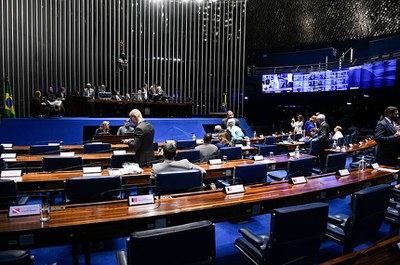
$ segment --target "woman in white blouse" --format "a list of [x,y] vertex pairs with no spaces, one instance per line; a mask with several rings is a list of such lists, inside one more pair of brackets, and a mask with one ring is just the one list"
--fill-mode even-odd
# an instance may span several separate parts
[[299,114],[297,117],[297,121],[296,122],[294,116],[291,121],[291,125],[294,131],[294,134],[303,134],[303,131],[304,119],[303,115]]

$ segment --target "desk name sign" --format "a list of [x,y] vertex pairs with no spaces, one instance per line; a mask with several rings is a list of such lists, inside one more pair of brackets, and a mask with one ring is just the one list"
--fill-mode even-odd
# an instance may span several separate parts
[[9,209],[9,217],[13,217],[31,215],[39,215],[41,211],[41,204],[31,204],[33,205],[14,206],[10,206]]
[[139,205],[148,204],[153,204],[154,202],[154,195],[150,194],[151,195],[143,195],[129,196],[128,203],[129,206]]
[[16,155],[18,154],[14,153],[2,153],[1,156],[1,158],[3,158],[5,162],[15,162],[16,160]]
[[338,170],[339,175],[342,176],[349,175],[350,173],[348,169],[340,169],[342,170]]
[[224,188],[224,192],[227,194],[244,193],[245,191],[245,189],[243,185],[241,184],[237,185],[233,185],[225,187]]
[[256,155],[252,158],[256,161],[260,161],[264,160],[264,157],[261,155]]
[[60,152],[60,157],[71,157],[75,156],[75,152]]
[[125,155],[126,154],[126,150],[114,150],[113,153],[113,155]]
[[222,160],[220,159],[210,159],[209,162],[210,165],[217,165],[222,164]]
[[307,183],[307,179],[303,176],[298,176],[300,177],[294,177],[290,178],[290,183],[294,184],[294,185]]

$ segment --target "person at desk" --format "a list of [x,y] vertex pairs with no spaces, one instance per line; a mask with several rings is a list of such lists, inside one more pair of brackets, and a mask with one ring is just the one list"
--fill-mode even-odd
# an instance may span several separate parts
[[96,135],[109,135],[111,134],[110,131],[109,121],[103,121],[99,128],[96,129],[95,134]]
[[220,149],[224,147],[229,147],[234,146],[234,143],[230,141],[230,133],[228,132],[223,132],[219,134],[219,141],[220,142],[216,143],[217,148]]
[[230,110],[228,110],[226,114],[227,117],[225,118],[221,121],[221,126],[223,130],[227,129],[227,121],[230,119],[234,119],[235,121],[235,125],[239,127],[240,129],[241,127],[240,121],[236,118],[234,117],[234,113]]
[[342,127],[340,126],[336,126],[334,129],[334,134],[332,138],[334,140],[338,140],[336,139],[342,138],[344,137],[341,131],[342,131]]
[[297,121],[296,122],[294,116],[291,121],[291,125],[293,129],[295,135],[296,134],[303,134],[303,131],[304,119],[303,115],[299,114],[297,117]]
[[57,98],[53,91],[53,88],[50,86],[47,91],[46,96],[46,104],[53,106],[54,106],[55,110],[60,112],[64,112],[64,110],[65,110],[63,105],[61,99]]
[[65,100],[66,99],[66,95],[65,88],[63,87],[61,87],[59,91],[56,95],[56,97],[62,100]]
[[154,155],[153,144],[155,131],[153,125],[151,124],[142,117],[142,113],[137,109],[133,109],[129,115],[131,120],[136,127],[135,128],[133,139],[124,139],[123,142],[128,144],[135,152],[135,160],[134,162],[140,165],[147,165],[154,161]]
[[214,159],[218,154],[218,150],[217,146],[211,143],[212,137],[211,133],[206,133],[203,138],[203,144],[201,145],[196,146],[195,149],[200,151],[200,162],[207,162],[211,159]]
[[118,135],[123,135],[128,133],[128,134],[130,133],[134,133],[134,128],[130,126],[130,119],[126,119],[124,122],[124,126],[122,126],[118,129],[117,134]]
[[90,83],[87,83],[85,86],[84,90],[83,88],[83,92],[82,96],[85,97],[90,98],[94,98],[94,89]]
[[167,143],[163,148],[163,153],[164,161],[160,163],[154,164],[153,163],[152,170],[152,174],[155,178],[157,174],[161,172],[177,171],[195,169],[199,170],[203,173],[207,173],[205,169],[199,166],[192,163],[186,159],[178,160],[180,161],[175,161],[174,158],[175,158],[177,153],[176,151],[176,147],[174,143]]
[[120,94],[120,91],[119,90],[115,90],[114,89],[113,94],[111,99],[119,101],[123,100],[122,99],[122,98]]
[[235,125],[235,120],[234,118],[227,120],[227,127],[228,125],[227,131],[229,131],[231,136],[231,141],[234,142],[240,142],[243,140],[244,136],[244,135],[243,131],[239,127]]
[[309,143],[309,142],[317,140],[318,134],[318,130],[316,128],[312,128],[310,131],[310,136],[307,136],[303,137],[301,141],[303,141],[305,143]]
[[324,171],[325,169],[325,165],[326,157],[324,153],[325,149],[329,148],[329,137],[330,127],[328,123],[326,122],[326,118],[324,114],[320,114],[317,116],[318,130],[317,132],[318,134],[317,140],[319,141],[320,149],[319,157],[321,170]]
[[310,117],[309,120],[306,121],[304,125],[305,136],[310,136],[310,132],[312,128],[316,128],[315,124],[316,120],[316,116],[314,115]]
[[219,125],[215,125],[214,128],[214,133],[212,133],[212,140],[219,140],[219,135],[224,132],[222,129],[223,128]]
[[378,122],[375,129],[375,138],[378,144],[377,155],[377,162],[382,165],[393,166],[398,166],[398,158],[400,154],[400,127],[397,122],[399,118],[399,111],[397,107],[392,106],[388,106],[385,110],[384,114],[384,118],[379,121]]
[[38,89],[37,91],[35,91],[33,99],[32,97],[31,106],[31,114],[33,117],[44,114],[43,113],[43,109],[46,107],[46,103],[43,99],[40,91]]

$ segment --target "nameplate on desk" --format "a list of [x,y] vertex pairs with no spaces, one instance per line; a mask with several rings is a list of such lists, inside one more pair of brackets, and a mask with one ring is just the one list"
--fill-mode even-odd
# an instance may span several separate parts
[[239,147],[243,148],[243,144],[235,144],[235,147]]
[[92,144],[103,144],[103,142],[99,141],[101,142],[92,142]]
[[353,144],[349,144],[349,147],[352,148],[353,146]]
[[9,217],[13,217],[31,215],[39,215],[41,211],[41,204],[31,204],[33,205],[14,206],[10,206],[9,211]]
[[295,155],[295,152],[289,152],[289,156],[292,157],[296,156]]
[[126,154],[126,150],[114,150],[113,153],[113,155],[122,155]]
[[203,139],[197,139],[196,142],[197,145],[203,144],[204,143]]
[[2,178],[15,177],[21,177],[22,173],[22,170],[5,170],[1,171],[1,176]]
[[252,158],[256,161],[260,161],[264,160],[264,157],[261,155],[256,155]]
[[304,176],[300,176],[298,177],[294,177],[290,178],[290,181],[291,183],[297,185],[295,184],[300,184],[307,183],[307,181],[305,177]]
[[102,169],[101,170],[101,166],[96,166],[94,167],[83,167],[83,172],[84,174],[97,173],[101,173]]
[[3,158],[5,162],[15,162],[16,160],[16,153],[3,153],[2,155],[1,153],[1,158]]
[[48,146],[60,146],[60,143],[48,143]]
[[150,194],[152,195],[145,195],[129,196],[128,202],[129,206],[138,205],[146,204],[150,204],[154,203],[154,195]]
[[227,194],[244,193],[245,191],[245,189],[243,185],[241,184],[239,185],[234,185],[226,187],[224,187],[224,192]]
[[372,163],[371,166],[373,169],[379,169],[379,164],[377,163]]
[[60,157],[71,157],[75,156],[75,152],[60,152]]
[[349,175],[350,173],[348,169],[340,169],[342,170],[338,170],[339,175],[342,176]]
[[166,140],[166,143],[173,143],[174,145],[175,141],[173,140]]
[[8,150],[12,149],[13,145],[12,143],[2,143],[1,145],[3,146],[5,150]]
[[209,162],[210,165],[217,165],[222,164],[222,160],[220,159],[210,159]]

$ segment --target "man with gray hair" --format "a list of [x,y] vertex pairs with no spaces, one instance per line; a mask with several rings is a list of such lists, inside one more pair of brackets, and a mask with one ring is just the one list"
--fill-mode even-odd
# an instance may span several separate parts
[[319,114],[318,116],[317,114],[318,131],[318,135],[317,139],[319,142],[320,148],[319,157],[320,163],[320,167],[321,171],[325,171],[325,166],[326,158],[324,154],[324,149],[330,148],[329,147],[329,134],[331,130],[329,125],[326,121],[325,115],[323,114]]

